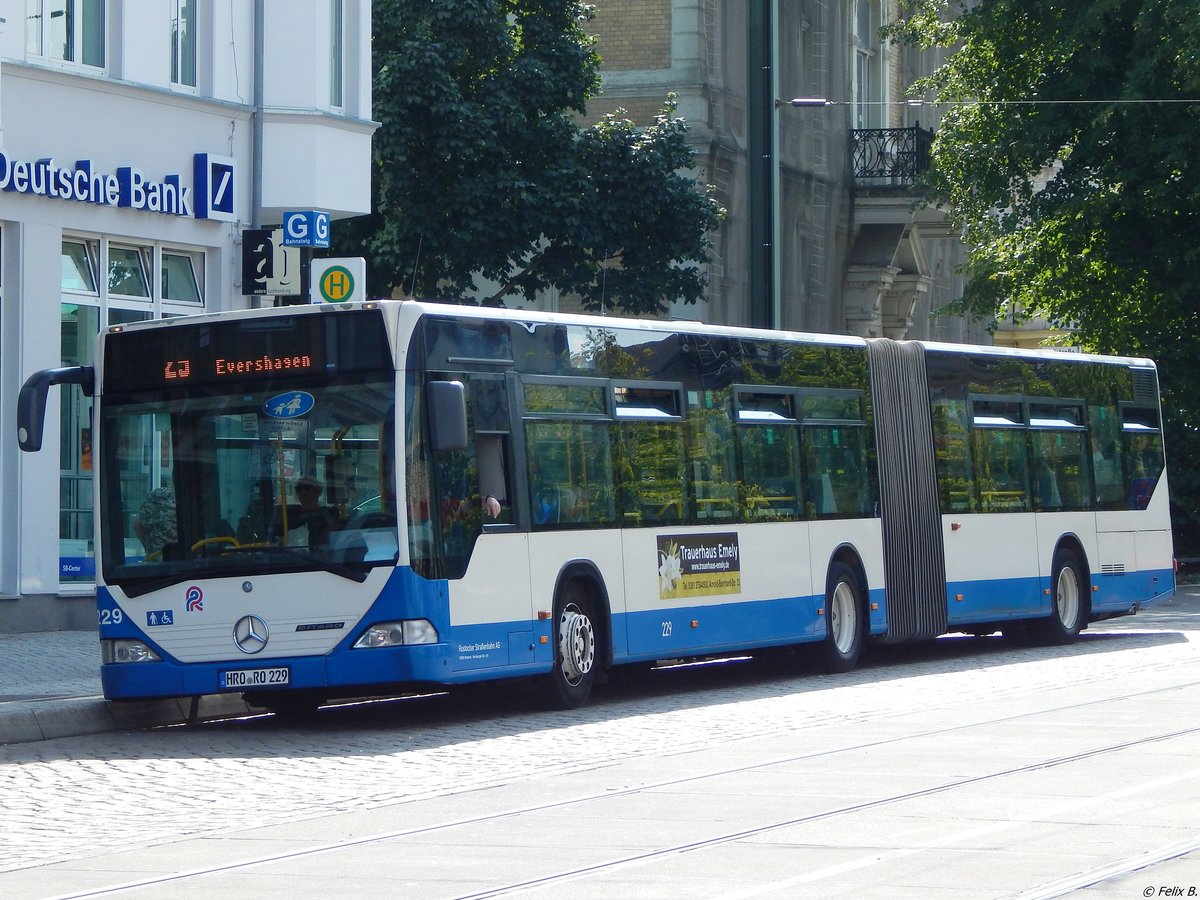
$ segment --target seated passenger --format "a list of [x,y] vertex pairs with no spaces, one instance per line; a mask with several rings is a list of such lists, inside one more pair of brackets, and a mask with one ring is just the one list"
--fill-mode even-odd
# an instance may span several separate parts
[[290,546],[306,546],[314,548],[328,545],[330,532],[341,526],[340,518],[336,511],[318,503],[324,487],[314,478],[307,476],[296,481],[294,490],[299,503],[287,505],[285,522],[282,510],[277,513],[275,533]]
[[557,490],[550,487],[544,487],[536,491],[532,511],[534,523],[540,525],[557,523],[559,519],[559,507]]

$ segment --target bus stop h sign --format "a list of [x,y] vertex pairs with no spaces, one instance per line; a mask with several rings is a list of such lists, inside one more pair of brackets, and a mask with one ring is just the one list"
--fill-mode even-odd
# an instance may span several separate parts
[[310,295],[312,303],[324,303],[360,302],[366,300],[366,269],[365,258],[355,257],[353,258],[329,258],[313,259],[311,263]]

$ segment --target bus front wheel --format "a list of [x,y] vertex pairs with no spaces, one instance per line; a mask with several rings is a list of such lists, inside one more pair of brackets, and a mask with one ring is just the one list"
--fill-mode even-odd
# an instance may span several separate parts
[[865,629],[863,591],[859,580],[852,568],[844,563],[839,562],[832,565],[828,577],[825,603],[826,637],[817,649],[816,662],[821,671],[834,673],[850,671],[856,666],[863,647]]
[[598,661],[598,645],[596,625],[596,605],[592,591],[581,579],[571,579],[563,588],[555,604],[554,631],[555,660],[551,673],[545,677],[543,694],[549,706],[559,709],[572,709],[580,707],[589,699],[595,680]]
[[1082,627],[1085,614],[1086,593],[1084,593],[1086,582],[1082,574],[1083,570],[1075,553],[1071,549],[1061,548],[1054,556],[1051,579],[1052,602],[1050,616],[1028,622],[1030,633],[1035,642],[1044,645],[1058,645],[1070,643],[1077,637]]

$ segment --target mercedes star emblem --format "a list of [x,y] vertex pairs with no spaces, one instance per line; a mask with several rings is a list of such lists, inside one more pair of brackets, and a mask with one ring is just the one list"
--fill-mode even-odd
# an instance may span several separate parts
[[238,620],[234,628],[233,635],[235,643],[240,650],[248,654],[255,654],[259,652],[266,646],[269,636],[269,630],[264,620],[256,615],[247,615]]

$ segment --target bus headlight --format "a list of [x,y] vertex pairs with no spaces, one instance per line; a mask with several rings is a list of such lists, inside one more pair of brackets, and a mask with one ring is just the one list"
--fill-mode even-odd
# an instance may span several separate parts
[[112,639],[101,641],[101,649],[102,663],[106,664],[117,663],[133,663],[161,661],[161,657],[142,641],[134,639]]
[[418,619],[376,623],[369,627],[363,635],[354,643],[354,648],[374,648],[437,643],[438,635],[432,623],[425,619]]

